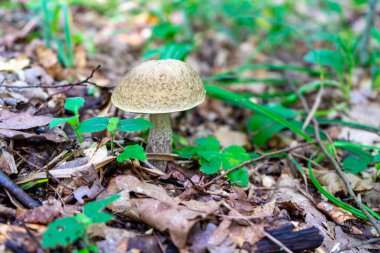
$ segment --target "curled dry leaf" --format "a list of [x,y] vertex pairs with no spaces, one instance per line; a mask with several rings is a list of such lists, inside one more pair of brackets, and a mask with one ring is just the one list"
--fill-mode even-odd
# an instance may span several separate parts
[[62,206],[60,202],[58,200],[54,199],[50,199],[50,200],[45,201],[42,206],[37,207],[33,209],[27,209],[29,210],[24,209],[18,210],[17,211],[16,215],[18,220],[24,221],[26,223],[43,224],[45,225],[51,222],[56,218],[60,216],[62,211]]
[[0,136],[11,139],[18,140],[45,140],[50,141],[56,143],[60,143],[64,141],[58,135],[51,133],[44,133],[40,134],[23,132],[23,131],[4,129],[0,129]]
[[[347,195],[347,190],[342,180],[339,176],[335,171],[330,171],[326,172],[320,172],[316,176],[320,184],[326,188],[332,195],[334,195],[339,192],[342,192]],[[358,176],[351,173],[345,173],[346,176],[352,187],[354,191],[359,192],[368,191],[372,189],[373,187],[372,185],[364,181]]]
[[352,220],[357,218],[354,216],[349,212],[345,210],[330,203],[326,202],[320,202],[317,206],[318,208],[329,216],[339,224],[340,224],[348,220]]
[[[113,203],[110,207],[113,211],[119,214],[135,220],[139,220],[163,232],[168,231],[173,242],[178,248],[184,248],[186,244],[189,232],[195,223],[211,214],[216,213],[218,209],[218,204],[214,201],[210,201],[206,203],[198,202],[194,200],[182,203],[179,199],[171,198],[162,187],[155,185],[143,182],[132,176],[118,176],[111,181],[106,194],[112,194],[119,193],[122,197]],[[136,198],[132,197],[131,193],[144,196],[141,198]]]
[[18,173],[17,167],[13,155],[8,152],[6,148],[1,148],[0,164],[0,168],[1,168],[8,174],[14,174]]

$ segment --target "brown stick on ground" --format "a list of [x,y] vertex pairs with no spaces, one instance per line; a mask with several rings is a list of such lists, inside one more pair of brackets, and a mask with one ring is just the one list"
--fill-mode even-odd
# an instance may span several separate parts
[[58,88],[76,86],[83,86],[86,84],[90,84],[100,88],[106,88],[101,86],[100,86],[89,80],[94,77],[93,76],[96,71],[100,69],[101,65],[98,65],[95,69],[94,68],[88,77],[87,77],[83,80],[71,83],[64,84],[60,85],[43,85],[39,84],[35,85],[28,85],[22,86],[8,85],[0,84],[0,87],[6,88],[19,89],[39,88]]
[[10,194],[18,199],[21,203],[23,205],[28,208],[33,208],[37,207],[41,205],[38,201],[35,200],[26,193],[17,185],[5,174],[1,168],[0,169],[0,186],[7,190]]

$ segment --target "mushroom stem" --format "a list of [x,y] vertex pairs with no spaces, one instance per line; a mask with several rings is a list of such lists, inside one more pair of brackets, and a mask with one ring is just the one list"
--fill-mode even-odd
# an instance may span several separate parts
[[[150,153],[171,153],[172,149],[172,131],[170,117],[170,113],[165,113],[161,114],[150,114],[150,120],[153,125],[149,131],[148,144],[146,150]],[[161,170],[165,171],[167,163],[166,161],[151,161],[152,164]]]

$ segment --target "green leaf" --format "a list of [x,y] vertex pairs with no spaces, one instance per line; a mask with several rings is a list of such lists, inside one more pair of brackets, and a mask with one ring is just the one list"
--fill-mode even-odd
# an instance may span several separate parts
[[209,136],[211,137],[205,137],[195,140],[195,143],[199,145],[197,151],[198,156],[208,161],[212,161],[210,160],[215,156],[219,154],[220,147],[220,143],[219,142],[214,136]]
[[83,224],[78,222],[75,217],[66,217],[57,219],[49,224],[47,229],[44,233],[42,239],[42,247],[45,248],[51,247],[51,248],[59,246],[59,245],[64,247],[68,245],[73,243],[79,239],[83,237],[85,229]]
[[95,201],[88,203],[84,206],[84,210],[83,213],[88,217],[91,219],[92,223],[101,223],[106,222],[112,219],[113,217],[112,215],[102,211],[102,210],[114,201],[121,197],[119,196],[121,195],[113,195],[109,197],[108,198]]
[[342,168],[346,171],[355,174],[357,174],[363,171],[368,168],[368,167],[374,160],[374,158],[371,153],[365,151],[361,149],[352,147],[345,147],[345,148],[349,153],[347,157],[343,160],[342,164]]
[[119,118],[115,117],[114,117],[110,119],[107,126],[107,131],[112,134],[114,134],[116,131],[118,127],[119,121],[120,121]]
[[[265,145],[270,138],[285,128],[286,127],[271,118],[259,113],[257,113],[248,119],[247,124],[249,132],[253,134],[252,140],[257,146],[261,146]],[[279,104],[275,104],[266,106],[265,107],[270,110],[274,113],[286,119],[290,119],[294,118],[299,114],[296,111],[286,108]]]
[[189,158],[187,159],[197,156],[197,152],[198,148],[197,146],[189,146],[185,147],[179,151],[179,156],[182,158]]
[[83,106],[84,102],[84,98],[80,97],[75,97],[71,98],[67,98],[65,103],[64,108],[72,112],[77,115],[79,111],[79,109]]
[[231,183],[235,183],[239,186],[243,187],[248,185],[249,183],[249,179],[248,172],[247,170],[243,168],[240,168],[236,170],[227,174],[227,176]]
[[224,149],[221,154],[223,167],[224,170],[227,170],[233,167],[238,165],[243,162],[251,159],[250,156],[243,147],[234,145],[233,145]]
[[102,131],[107,128],[107,125],[109,121],[109,119],[104,117],[94,117],[96,118],[91,118],[83,121],[80,123],[79,132],[84,133],[89,133],[98,132]]
[[50,122],[49,127],[52,128],[53,128],[63,123],[67,122],[76,116],[72,116],[74,117],[60,118],[53,118]]
[[147,159],[146,154],[142,146],[136,144],[134,145],[126,146],[123,151],[123,152],[118,155],[117,157],[117,161],[120,162],[127,161],[125,160],[132,159],[136,159],[142,161],[146,161]]
[[159,55],[159,59],[174,59],[181,60],[183,61],[193,48],[194,47],[190,44],[181,44],[174,43],[170,44],[167,44],[161,47],[146,51],[143,55],[143,58],[146,59],[156,57],[154,56]]
[[226,102],[236,105],[243,106],[247,108],[260,113],[276,121],[282,125],[288,128],[298,135],[302,137],[310,143],[314,140],[303,131],[299,128],[290,123],[285,119],[275,114],[273,111],[253,102],[246,98],[240,95],[230,91],[225,90],[219,87],[211,85],[204,85],[208,95],[214,97],[218,98]]
[[339,52],[326,49],[321,49],[319,50],[314,50],[309,52],[304,56],[304,60],[309,63],[318,64],[319,64],[335,68],[337,71],[341,71],[343,67],[344,62],[344,58],[341,56]]
[[218,172],[221,166],[221,160],[219,156],[214,156],[208,161],[204,159],[200,159],[200,166],[201,164],[200,170],[206,174],[214,174]]
[[134,119],[128,119],[120,120],[119,124],[118,125],[118,129],[119,131],[130,132],[144,131],[148,129],[152,126],[152,123],[149,121],[143,118],[138,118]]
[[[251,159],[250,155],[249,155],[243,147],[234,145],[230,146],[223,150],[221,154],[222,160],[223,170],[227,170],[236,166],[242,163],[243,162]],[[227,174],[227,176],[230,180],[233,183],[237,183],[238,186],[247,186],[249,182],[248,176],[248,172],[245,168],[241,168]]]

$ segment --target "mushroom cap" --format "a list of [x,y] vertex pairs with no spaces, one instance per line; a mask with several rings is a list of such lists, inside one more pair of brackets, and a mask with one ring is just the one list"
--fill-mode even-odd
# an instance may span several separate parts
[[179,60],[168,59],[166,60],[151,60],[143,63],[135,67],[124,76],[117,87],[113,91],[111,100],[115,106],[129,112],[157,114],[160,113],[168,113],[187,110],[200,104],[204,101],[206,92],[200,77],[198,73],[192,69],[189,65]]

